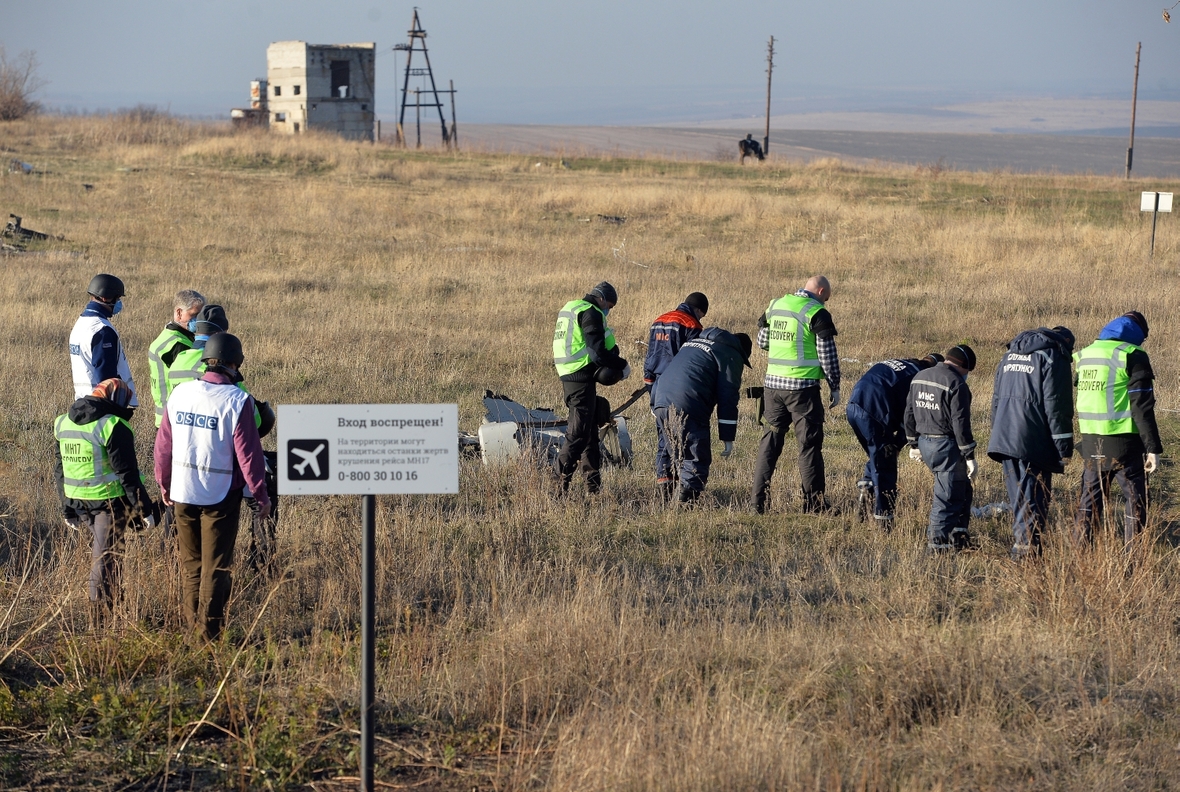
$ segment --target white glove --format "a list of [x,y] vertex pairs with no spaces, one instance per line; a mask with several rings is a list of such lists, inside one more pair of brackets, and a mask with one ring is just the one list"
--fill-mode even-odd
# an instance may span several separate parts
[[621,379],[624,380],[628,379],[631,375],[631,368],[628,362],[625,366],[623,370]]
[[977,463],[975,459],[966,459],[967,477],[969,481],[973,481],[976,475],[978,467]]
[[830,398],[829,409],[834,409],[841,403],[841,391],[837,388],[830,391]]
[[728,458],[732,454],[734,446],[733,441],[723,441],[724,446],[722,451],[720,455],[724,458]]
[[910,447],[908,454],[910,459],[914,461],[922,461],[922,457],[921,453],[919,449],[915,447]]
[[1145,473],[1152,473],[1156,471],[1158,467],[1161,455],[1153,453],[1148,453],[1146,456],[1146,461],[1144,467]]

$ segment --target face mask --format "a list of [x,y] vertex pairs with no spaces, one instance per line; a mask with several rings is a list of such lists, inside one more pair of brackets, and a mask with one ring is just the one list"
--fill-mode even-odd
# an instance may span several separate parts
[[197,320],[192,318],[187,325],[187,329],[191,332],[195,334],[197,327]]
[[609,314],[611,309],[610,308],[604,308],[602,312],[605,319]]
[[120,313],[123,307],[123,303],[120,298],[114,305],[111,309],[112,316],[116,315]]

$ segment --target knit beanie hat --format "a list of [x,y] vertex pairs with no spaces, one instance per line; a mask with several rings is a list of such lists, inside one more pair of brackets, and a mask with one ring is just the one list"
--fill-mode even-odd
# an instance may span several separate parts
[[129,385],[119,378],[112,378],[100,382],[89,395],[99,398],[105,399],[122,408],[128,407],[131,401],[133,393]]
[[1148,338],[1149,331],[1148,324],[1144,316],[1139,311],[1131,311],[1123,315],[1133,321],[1139,326],[1143,333],[1144,339]]
[[1071,350],[1074,347],[1076,340],[1074,335],[1069,328],[1062,326],[1055,326],[1050,329],[1060,336],[1066,341],[1067,345]]
[[945,361],[945,357],[941,354],[936,352],[932,352],[920,360],[919,363],[927,363],[927,367],[931,367]]
[[590,294],[599,297],[607,303],[614,305],[618,303],[618,296],[616,290],[609,282],[603,281],[598,284],[591,290]]
[[698,292],[693,292],[687,296],[684,303],[700,311],[702,316],[707,314],[709,306],[708,298],[705,294]]
[[745,333],[736,333],[735,336],[738,340],[741,347],[744,363],[746,367],[752,368],[750,361],[753,345],[751,337]]
[[952,363],[961,367],[971,372],[976,366],[976,356],[973,350],[967,344],[959,344],[947,351],[946,356],[946,362]]
[[196,334],[208,336],[220,332],[226,332],[229,328],[229,322],[223,307],[219,305],[213,304],[204,306],[196,317]]

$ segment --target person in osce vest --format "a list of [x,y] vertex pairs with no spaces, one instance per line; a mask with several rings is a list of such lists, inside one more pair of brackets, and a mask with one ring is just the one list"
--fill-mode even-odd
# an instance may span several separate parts
[[831,285],[826,277],[818,275],[810,278],[803,289],[773,301],[759,320],[758,346],[768,351],[768,364],[764,384],[765,409],[763,419],[766,426],[759,448],[752,491],[753,509],[760,514],[765,512],[770,483],[785,443],[787,430],[793,427],[799,446],[799,465],[805,512],[814,513],[832,509],[825,496],[826,480],[822,449],[825,412],[819,383],[826,378],[830,392],[829,410],[839,405],[841,375],[835,340],[837,331],[825,305],[831,296]]
[[1014,541],[1010,554],[1016,562],[1041,553],[1042,532],[1047,522],[1054,473],[1063,473],[1073,452],[1073,401],[1070,359],[1076,342],[1069,328],[1058,326],[1021,332],[1012,339],[995,372],[991,416],[991,431],[987,451],[990,458],[1002,464],[1009,502],[1012,508]]
[[612,385],[631,376],[630,366],[619,354],[614,334],[606,322],[609,311],[617,304],[618,296],[613,286],[603,280],[581,299],[567,302],[558,314],[553,340],[553,361],[564,389],[564,400],[569,412],[565,439],[554,465],[562,493],[568,492],[574,471],[581,465],[589,493],[597,493],[601,487],[601,456],[598,434],[601,410],[596,390],[596,384]]
[[162,420],[168,397],[173,385],[168,376],[169,368],[179,353],[194,347],[197,316],[205,304],[205,299],[198,291],[187,289],[177,293],[174,299],[172,319],[150,345],[148,355],[151,390],[155,406],[154,424],[158,428]]
[[973,495],[972,482],[978,470],[974,456],[976,442],[973,436],[970,417],[972,395],[967,383],[968,373],[976,368],[976,355],[969,345],[959,344],[946,352],[944,361],[915,375],[911,382],[904,418],[905,436],[910,447],[909,458],[924,462],[934,475],[934,489],[928,529],[928,550],[933,552],[962,551],[970,546],[969,525]]
[[206,342],[202,356],[207,368],[201,378],[180,384],[172,391],[155,444],[155,472],[164,504],[173,506],[180,551],[183,614],[188,624],[212,641],[224,627],[225,609],[232,589],[232,567],[244,486],[248,486],[265,511],[270,506],[265,483],[265,465],[260,437],[253,419],[253,398],[237,386],[244,357],[240,340],[229,333],[217,333]]
[[944,357],[936,352],[921,359],[891,359],[876,363],[861,376],[852,389],[846,408],[846,419],[867,457],[863,475],[857,482],[859,515],[862,520],[871,512],[878,527],[887,532],[892,529],[897,492],[898,472],[898,456],[905,443],[903,420],[911,382],[918,373],[943,361]]
[[108,625],[122,594],[121,575],[126,529],[141,518],[149,527],[158,517],[156,505],[144,486],[136,456],[134,436],[129,423],[134,411],[130,404],[133,394],[126,382],[116,378],[102,381],[88,394],[76,400],[66,414],[58,416],[54,423],[57,489],[67,520],[74,517],[92,531],[92,559],[88,587],[91,627],[97,629]]
[[122,299],[125,294],[124,283],[114,275],[98,274],[89,282],[88,293],[91,298],[73,327],[68,340],[75,399],[88,395],[101,381],[117,378],[123,380],[131,390],[131,407],[138,407],[135,386],[119,336],[110,319],[122,311]]
[[1144,530],[1147,514],[1147,474],[1156,471],[1163,450],[1154,412],[1154,376],[1148,355],[1141,347],[1149,333],[1148,323],[1141,313],[1132,311],[1109,322],[1101,331],[1098,340],[1074,354],[1077,395],[1076,407],[1081,435],[1080,450],[1084,465],[1081,493],[1074,531],[1076,542],[1087,543],[1092,540],[1094,530],[1103,519],[1104,503],[1113,479],[1120,485],[1125,501],[1124,540],[1127,546]]
[[[669,439],[663,449],[678,448],[680,460],[678,501],[689,504],[698,500],[707,483],[712,462],[710,416],[716,410],[719,436],[723,444],[722,458],[732,455],[736,434],[743,367],[748,367],[752,346],[751,338],[743,333],[734,334],[716,326],[705,329],[696,339],[685,344],[666,367],[656,384],[654,412],[658,430]],[[662,493],[668,501],[671,487],[662,487]]]

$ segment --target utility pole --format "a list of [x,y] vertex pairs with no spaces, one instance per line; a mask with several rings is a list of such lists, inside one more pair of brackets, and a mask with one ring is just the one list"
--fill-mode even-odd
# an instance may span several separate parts
[[774,63],[773,64],[774,50],[774,38],[772,35],[769,40],[767,61],[768,63],[767,76],[768,74],[767,87],[766,122],[763,146],[764,155],[769,153],[769,138],[771,107],[771,81]]
[[1141,41],[1137,45],[1134,77],[1131,120],[1130,135],[1129,145],[1127,150],[1125,178],[1129,179],[1131,174],[1136,116],[1137,92],[1137,87],[1140,63]]

